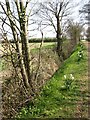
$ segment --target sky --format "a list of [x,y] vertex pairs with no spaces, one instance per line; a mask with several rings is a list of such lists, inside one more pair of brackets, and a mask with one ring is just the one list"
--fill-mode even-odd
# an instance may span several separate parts
[[[79,10],[82,9],[83,5],[87,3],[89,1],[87,0],[71,0],[73,1],[73,5],[75,5],[74,9],[73,7],[73,12],[71,16],[75,23],[76,22],[80,22],[80,17]],[[54,28],[48,27],[47,29],[43,31],[44,35],[44,37],[56,37],[56,35],[53,29]],[[38,37],[36,38],[41,37],[41,34],[38,30],[38,34],[36,31],[35,37]],[[35,36],[33,35],[32,35],[33,37]],[[51,32],[49,31],[52,30]],[[40,0],[42,1],[44,0]],[[47,33],[47,31],[48,31],[48,32]]]
[[[76,5],[73,10],[73,14],[71,16],[75,22],[80,22],[79,11],[85,3],[87,3],[88,0],[72,0],[74,5]],[[43,30],[44,37],[55,37],[56,36],[54,31],[52,27],[48,27],[47,29]],[[40,38],[41,36],[41,32],[39,31],[33,31],[35,32],[30,32],[29,36],[33,37],[36,38],[34,37]],[[45,0],[39,0],[37,1],[40,2]],[[30,26],[30,28],[36,27],[34,26]],[[32,0],[34,2],[38,0],[36,0]],[[3,1],[5,0],[0,0],[0,2]],[[7,30],[9,30],[8,27]],[[25,1],[27,0],[23,0]],[[0,27],[1,29],[1,25]],[[11,0],[11,1],[12,1],[13,0]],[[10,35],[10,37],[11,37],[11,36]]]

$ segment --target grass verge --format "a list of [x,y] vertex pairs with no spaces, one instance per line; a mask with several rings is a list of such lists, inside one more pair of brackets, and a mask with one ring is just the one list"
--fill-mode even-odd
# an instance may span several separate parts
[[54,75],[46,84],[42,89],[40,94],[39,97],[34,100],[34,101],[29,103],[27,107],[23,107],[17,117],[22,119],[23,118],[62,118],[68,118],[84,117],[86,118],[87,116],[87,111],[88,107],[87,104],[88,96],[89,96],[87,83],[88,83],[87,73],[88,69],[87,60],[88,60],[87,55],[87,51],[85,47],[81,44],[80,44],[78,45],[77,45],[73,52],[73,53],[64,63],[61,67]]

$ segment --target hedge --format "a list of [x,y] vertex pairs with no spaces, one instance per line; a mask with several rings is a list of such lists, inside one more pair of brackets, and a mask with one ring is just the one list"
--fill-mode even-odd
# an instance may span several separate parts
[[[42,39],[40,38],[31,38],[30,40],[29,38],[29,43],[38,43],[42,41]],[[44,42],[56,42],[56,38],[44,38]]]

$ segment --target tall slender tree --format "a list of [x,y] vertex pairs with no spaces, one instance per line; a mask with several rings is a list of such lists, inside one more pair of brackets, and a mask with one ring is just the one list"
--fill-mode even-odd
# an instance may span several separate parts
[[[22,0],[13,0],[12,2],[9,0],[5,0],[5,4],[4,2],[0,2],[1,11],[3,12],[0,12],[0,19],[2,22],[2,31],[4,32],[6,31],[5,26],[6,25],[10,28],[12,32],[13,38],[15,44],[14,46],[11,44],[9,45],[13,46],[16,56],[17,56],[18,66],[20,68],[20,72],[25,86],[27,87],[31,87],[32,85],[30,75],[30,60],[29,56],[28,41],[28,18],[26,13],[28,4],[29,4],[28,0],[26,2]],[[13,51],[12,49],[10,55],[12,60],[13,66],[16,70],[15,62],[14,61],[15,57],[13,55]],[[10,43],[8,39],[7,38],[3,39],[8,42],[9,43]],[[21,41],[21,47],[20,49],[19,40]],[[12,7],[12,3],[13,1],[13,5]]]
[[72,4],[71,0],[51,0],[53,1],[49,1],[42,3],[41,2],[39,8],[41,8],[39,12],[39,16],[40,16],[43,22],[43,25],[51,26],[53,27],[56,34],[57,43],[57,47],[56,49],[59,57],[63,56],[62,55],[62,42],[63,44],[62,37],[62,20],[66,17],[71,14],[70,9],[71,11],[71,2]]
[[81,34],[83,30],[83,26],[78,23],[73,21],[74,20],[69,20],[68,22],[67,31],[67,35],[71,40],[72,44],[75,45],[79,42],[81,38]]

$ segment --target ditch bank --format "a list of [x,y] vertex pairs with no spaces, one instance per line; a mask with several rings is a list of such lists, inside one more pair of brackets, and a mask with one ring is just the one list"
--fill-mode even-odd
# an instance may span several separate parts
[[[40,53],[40,57],[38,49],[36,52],[35,50],[31,52],[31,64],[33,67],[31,68],[32,74],[32,80],[34,91],[36,96],[40,94],[39,93],[42,87],[53,75],[60,67],[63,63],[60,60],[56,52],[55,51],[55,46],[49,46],[42,48],[42,49]],[[3,97],[2,101],[3,109],[3,117],[6,118],[13,118],[17,114],[19,109],[27,104],[28,104],[28,102],[32,101],[34,97],[34,94],[31,95],[31,91],[26,89],[23,84],[22,81],[23,80],[18,80],[18,78],[14,78],[16,77],[11,75],[12,76],[8,78],[8,75],[3,85]],[[63,53],[64,59],[67,59],[71,54],[73,50],[74,46],[71,45],[69,41],[68,43],[64,43],[63,48]],[[39,58],[40,60],[38,63]],[[36,75],[36,79],[35,77]]]

